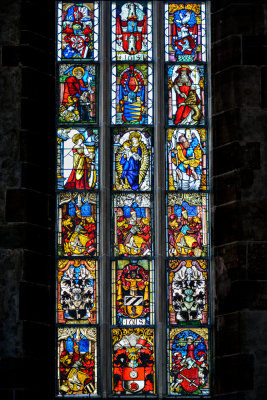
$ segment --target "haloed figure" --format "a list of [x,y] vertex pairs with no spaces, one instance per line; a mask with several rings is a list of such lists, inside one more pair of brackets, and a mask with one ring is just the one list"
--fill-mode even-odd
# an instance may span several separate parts
[[83,135],[78,133],[73,136],[72,140],[74,145],[72,149],[73,155],[73,168],[67,182],[64,186],[65,189],[90,189],[94,188],[96,181],[96,171],[94,167],[94,158],[95,156],[94,151],[94,147],[87,147],[83,144],[85,139]]

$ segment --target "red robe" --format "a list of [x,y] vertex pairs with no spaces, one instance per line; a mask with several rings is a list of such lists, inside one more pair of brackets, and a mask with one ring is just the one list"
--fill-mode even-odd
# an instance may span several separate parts
[[[84,172],[82,178],[79,180],[76,179],[76,172],[77,172],[75,168],[73,168],[68,180],[64,186],[65,189],[90,189],[90,187],[88,183],[89,179],[89,176],[88,165],[85,159],[84,166]],[[75,153],[78,151],[75,149],[73,149],[73,153]],[[84,158],[84,154],[79,155],[82,157],[83,156]]]
[[[82,79],[80,79],[78,80],[75,76],[71,76],[67,78],[66,78],[64,86],[63,104],[65,107],[68,102],[68,96],[75,97],[80,97],[82,93],[81,87],[83,88],[87,88]],[[79,94],[78,95],[78,96],[75,95]]]

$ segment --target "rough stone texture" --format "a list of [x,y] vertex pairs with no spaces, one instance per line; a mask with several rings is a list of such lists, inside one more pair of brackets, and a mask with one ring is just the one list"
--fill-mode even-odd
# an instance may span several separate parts
[[[54,103],[52,98],[54,91],[54,1],[47,1],[41,12],[39,2],[27,0],[2,0],[0,14],[0,84],[1,88],[0,111],[0,165],[1,169],[0,198],[0,398],[6,400],[53,400],[54,364],[54,333],[52,328],[54,296],[53,254],[54,240],[53,228],[54,205],[53,188],[54,130]],[[214,232],[213,236],[216,276],[215,307],[215,374],[213,400],[257,400],[267,398],[267,267],[267,209],[266,205],[267,189],[267,66],[267,2],[262,0],[251,1],[216,0],[211,2],[212,19],[213,142]]]
[[20,0],[2,0],[0,14],[0,85],[1,89],[0,106],[0,167],[1,171],[0,188],[0,368],[0,396],[2,400],[41,399],[46,400],[53,397],[53,331],[52,326],[53,312],[50,288],[53,279],[51,272],[51,257],[53,245],[52,218],[54,214],[53,181],[53,151],[50,150],[53,137],[54,84],[54,27],[52,15],[55,3],[48,0],[40,13],[40,5],[34,1]]
[[267,145],[266,130],[267,117],[266,108],[267,104],[266,35],[267,30],[266,17],[267,5],[265,1],[243,1],[219,0],[212,3],[212,71],[213,93],[213,164],[214,202],[215,208],[213,241],[215,245],[216,286],[215,379],[214,398],[229,400],[233,399],[256,400],[267,396],[266,368],[267,362],[266,339],[267,313],[267,291],[266,268],[267,246],[266,236],[267,230],[267,212],[266,204],[267,190],[266,149]]

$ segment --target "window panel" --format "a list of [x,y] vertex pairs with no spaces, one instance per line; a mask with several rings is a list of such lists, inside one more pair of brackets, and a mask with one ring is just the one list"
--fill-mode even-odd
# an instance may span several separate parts
[[205,257],[208,255],[207,208],[207,194],[189,193],[173,193],[168,195],[168,253],[169,257],[174,257],[178,256],[187,257]]
[[57,185],[58,189],[93,189],[98,188],[99,173],[98,168],[99,155],[98,152],[99,138],[97,129],[77,128],[67,128],[69,129],[59,128],[57,136],[58,147],[57,168]]
[[165,60],[175,62],[183,62],[206,61],[206,42],[205,3],[183,2],[174,2],[169,4],[165,4]]
[[169,377],[168,382],[169,390],[169,394],[182,396],[209,395],[209,351],[208,328],[194,328],[186,329],[175,328],[169,330]]
[[154,273],[153,262],[148,260],[139,260],[131,259],[130,261],[126,260],[117,260],[113,262],[112,267],[112,318],[113,324],[118,326],[149,325],[154,324]]
[[113,190],[124,191],[151,191],[152,169],[152,145],[151,128],[129,129],[131,128],[115,128],[113,131]]
[[112,3],[112,61],[152,61],[152,2],[145,1],[137,2],[131,2],[120,1]]
[[65,60],[98,60],[98,42],[99,20],[99,6],[98,2],[76,3],[78,2],[58,2],[58,42],[57,46],[58,52],[58,61]]
[[168,123],[170,126],[174,125],[178,126],[183,125],[203,125],[205,122],[205,98],[204,94],[205,90],[205,69],[203,65],[198,65],[190,64],[184,65],[175,64],[167,66],[168,84]]
[[154,330],[150,328],[125,328],[121,329],[117,328],[112,330],[112,371],[112,390],[114,395],[124,394],[127,395],[155,394],[155,369]]
[[114,229],[113,240],[114,238],[113,251],[115,256],[125,256],[127,257],[132,256],[147,257],[151,255],[153,246],[152,235],[151,204],[151,196],[147,194],[136,194],[130,193],[128,194],[122,194],[114,195],[113,204],[113,219]]
[[207,287],[207,260],[177,260],[168,260],[169,306],[169,325],[189,325],[208,324],[208,310]]
[[98,319],[98,263],[96,260],[88,259],[62,259],[58,261],[58,281],[57,304],[58,311],[57,316],[58,323],[77,324],[96,324]]
[[206,145],[207,141],[205,129],[190,128],[176,129],[167,129],[167,186],[168,190],[182,190],[186,191],[195,190],[207,190],[207,162]]
[[96,114],[96,101],[97,85],[96,87],[97,79],[97,66],[93,64],[64,64],[59,64],[59,115],[58,120],[62,123],[70,123],[74,124],[87,123],[97,123]]
[[139,125],[151,125],[153,112],[152,111],[153,106],[152,85],[152,66],[149,64],[117,64],[112,66],[112,124],[123,124],[128,125],[132,124]]
[[98,348],[97,343],[97,329],[83,327],[79,328],[75,327],[58,328],[58,363],[57,367],[58,371],[58,394],[66,396],[76,396],[81,395],[96,394],[98,390],[98,383],[97,352]]
[[98,254],[98,208],[97,193],[81,192],[77,193],[71,192],[61,192],[58,197],[58,256],[92,256]]

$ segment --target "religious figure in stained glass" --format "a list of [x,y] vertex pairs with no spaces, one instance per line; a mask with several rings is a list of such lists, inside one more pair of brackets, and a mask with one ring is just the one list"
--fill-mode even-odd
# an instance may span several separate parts
[[90,130],[82,128],[72,129],[64,129],[60,128],[58,131],[57,141],[58,139],[58,160],[57,183],[59,189],[95,189],[98,185],[98,132],[95,128]]
[[97,301],[96,261],[87,259],[88,260],[74,259],[76,260],[62,259],[58,261],[58,323],[96,323]]
[[114,196],[114,255],[131,256],[150,256],[152,251],[151,232],[151,200],[149,195],[122,194]]
[[58,39],[58,56],[59,60],[70,59],[82,59],[93,60],[97,58],[97,53],[98,45],[94,42],[97,40],[96,35],[98,31],[98,2],[83,3],[65,2],[60,2],[58,5],[58,30],[59,34]]
[[132,130],[125,128],[114,129],[114,158],[115,170],[113,175],[114,183],[114,190],[131,190],[135,191],[142,190],[151,190],[151,137],[149,128],[146,129]]
[[169,256],[182,256],[186,257],[191,256],[199,257],[207,256],[207,201],[206,194],[201,195],[195,193],[193,194],[177,193],[168,195],[168,252]]
[[209,381],[208,348],[208,329],[202,328],[196,328],[194,329],[171,329],[170,332],[169,353],[170,369],[169,393],[182,396],[205,395],[209,395]]
[[113,351],[113,356],[112,360],[113,368],[112,387],[114,395],[153,394],[155,393],[154,380],[155,380],[154,361],[154,331],[149,328],[136,328],[128,329],[113,329],[112,333]]
[[201,189],[203,190],[207,189],[206,180],[207,182],[206,173],[207,166],[206,149],[206,129],[167,129],[167,138],[168,152],[167,156],[168,162],[168,190],[197,190]]
[[165,14],[166,46],[166,61],[190,62],[206,60],[206,47],[205,12],[205,4],[178,2],[166,5]]
[[144,124],[146,125],[152,123],[152,79],[151,66],[144,64],[117,64],[113,69],[112,89],[114,94],[112,101],[112,122],[118,124],[135,124],[140,125]]
[[59,378],[58,383],[58,394],[66,396],[96,394],[97,392],[97,332],[96,328],[75,328],[69,327],[67,328],[59,328],[58,333],[58,374]]
[[181,325],[188,324],[198,324],[200,321],[203,325],[208,322],[207,311],[207,260],[188,260],[184,261],[178,260],[173,260],[169,262],[169,323],[173,325],[177,324]]
[[169,95],[168,104],[168,121],[169,125],[190,125],[203,124],[204,122],[205,109],[204,104],[204,67],[195,65],[168,65],[168,91]]
[[144,1],[140,2],[131,2],[119,1],[112,4],[112,59],[120,61],[142,61],[151,60],[151,50],[152,46],[151,42],[152,38],[152,17],[151,10],[152,6],[151,2]]
[[59,203],[58,250],[59,255],[69,256],[90,255],[95,255],[97,251],[97,195],[93,193],[75,193],[65,192],[59,194]]
[[89,122],[91,123],[96,122],[96,106],[95,102],[96,82],[96,65],[88,65],[82,64],[78,65],[70,64],[61,64],[59,67],[59,77],[60,81],[59,88],[59,122],[65,122],[80,123]]
[[152,306],[153,301],[152,298],[152,262],[145,260],[133,261],[119,260],[113,263],[113,281],[112,285],[113,289],[113,307],[112,311],[113,315],[113,321],[114,325],[122,326],[141,325],[148,325],[153,323]]

